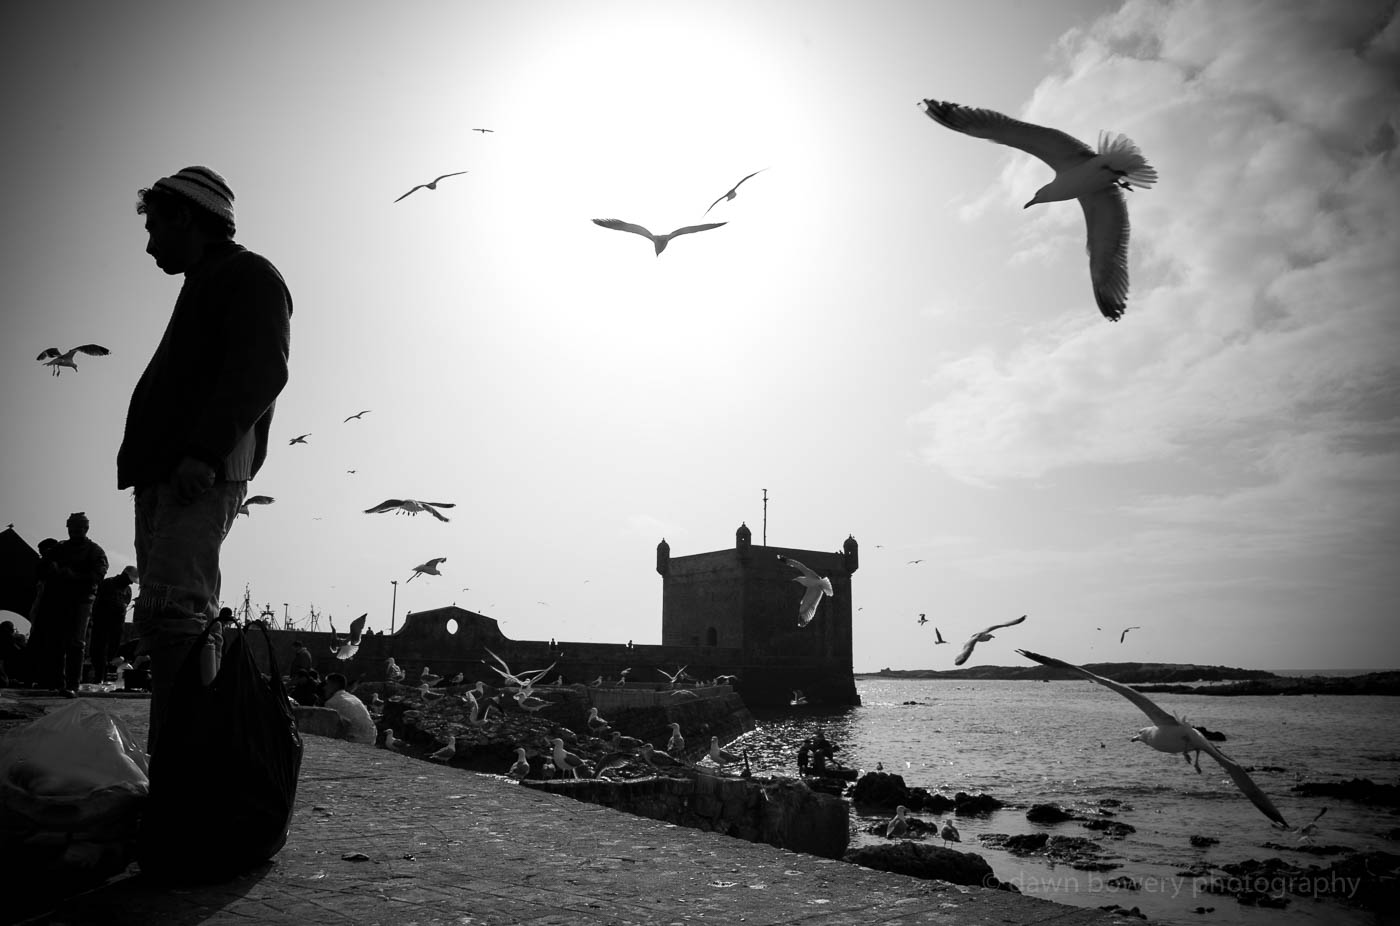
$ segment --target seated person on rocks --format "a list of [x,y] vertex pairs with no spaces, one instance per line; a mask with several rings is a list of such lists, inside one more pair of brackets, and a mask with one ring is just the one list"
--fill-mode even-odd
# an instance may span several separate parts
[[810,771],[812,744],[812,738],[805,739],[797,754],[797,763],[800,774],[806,774]]
[[378,736],[378,730],[366,707],[360,699],[346,690],[346,678],[342,673],[332,672],[326,676],[323,686],[325,694],[324,706],[335,710],[346,723],[348,728],[345,738],[351,742],[374,745]]
[[292,698],[301,706],[320,706],[322,703],[320,695],[320,688],[321,682],[318,673],[313,669],[296,669],[291,694]]
[[826,763],[832,759],[836,748],[825,737],[824,733],[819,727],[811,741],[811,764],[814,775],[823,775],[826,771]]

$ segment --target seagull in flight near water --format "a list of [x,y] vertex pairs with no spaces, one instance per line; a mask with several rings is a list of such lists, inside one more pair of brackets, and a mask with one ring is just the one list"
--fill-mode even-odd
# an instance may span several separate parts
[[429,182],[417,185],[393,201],[396,203],[400,201],[418,190],[424,188],[436,191],[438,183],[442,180],[447,178],[464,174],[469,171],[462,171],[441,175]]
[[56,376],[61,374],[61,368],[66,367],[74,370],[78,369],[74,359],[77,352],[93,356],[105,356],[111,353],[108,349],[96,344],[84,344],[61,353],[57,348],[49,348],[42,351],[35,359],[39,361],[45,361],[44,365],[52,367],[52,373]]
[[1085,214],[1090,275],[1095,299],[1102,314],[1111,321],[1118,321],[1125,311],[1128,292],[1128,260],[1129,220],[1124,192],[1138,186],[1149,187],[1158,180],[1156,170],[1149,165],[1135,144],[1124,135],[1101,132],[1097,152],[1081,141],[1061,131],[1017,120],[995,111],[928,99],[922,102],[930,119],[952,130],[1023,150],[1045,162],[1057,172],[1055,178],[1038,191],[1025,206],[1077,199]]
[[834,596],[833,587],[829,578],[821,576],[811,569],[797,560],[777,554],[777,558],[787,565],[800,571],[802,575],[794,577],[793,581],[802,584],[806,590],[799,606],[799,628],[805,628],[814,617],[818,604],[823,596]]
[[718,198],[708,207],[704,214],[707,214],[716,205],[723,201],[727,200],[731,201],[736,198],[738,188],[746,181],[767,168],[764,168],[749,174],[736,183],[729,191]]
[[633,233],[647,238],[653,243],[656,255],[660,256],[672,238],[716,228],[727,224],[727,222],[709,223],[679,228],[667,234],[659,235],[654,234],[642,226],[613,218],[593,219],[594,223],[605,228]]
[[1095,674],[1083,668],[1058,659],[1023,650],[1016,650],[1022,655],[1041,664],[1069,670],[1118,693],[1129,700],[1147,715],[1154,724],[1141,729],[1131,738],[1162,752],[1182,755],[1188,764],[1192,764],[1191,752],[1195,753],[1195,769],[1200,774],[1199,757],[1201,752],[1206,752],[1222,766],[1235,784],[1255,806],[1273,821],[1287,828],[1286,820],[1265,794],[1255,784],[1243,768],[1216,748],[1193,726],[1165,711],[1144,695],[1129,686]]
[[975,634],[968,639],[959,655],[954,660],[954,665],[963,665],[970,656],[976,644],[980,642],[987,642],[993,639],[992,631],[1016,625],[1026,620],[1026,614],[1018,618],[1004,623],[993,625]]

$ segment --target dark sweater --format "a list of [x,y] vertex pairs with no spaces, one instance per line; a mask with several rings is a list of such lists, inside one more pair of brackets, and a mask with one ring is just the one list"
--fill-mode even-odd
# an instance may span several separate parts
[[166,482],[181,459],[187,456],[209,463],[219,480],[251,480],[265,459],[275,400],[287,381],[292,299],[279,271],[264,258],[231,241],[212,245],[198,264],[188,272],[162,339],[133,392],[117,462],[118,489]]

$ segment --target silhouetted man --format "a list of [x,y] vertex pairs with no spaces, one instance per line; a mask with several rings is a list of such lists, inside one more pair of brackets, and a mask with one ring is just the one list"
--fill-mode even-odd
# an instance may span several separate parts
[[102,684],[111,668],[111,660],[121,642],[122,628],[133,597],[131,588],[137,577],[136,567],[129,565],[120,572],[101,581],[97,589],[92,615],[89,661],[93,671],[93,682]]
[[43,585],[40,619],[44,624],[42,658],[45,681],[66,697],[75,698],[81,679],[85,645],[97,587],[106,573],[108,562],[104,549],[88,538],[89,520],[83,511],[70,514],[66,523],[69,539],[58,543],[41,563],[40,569]]
[[133,391],[117,461],[117,488],[135,488],[135,542],[140,589],[133,620],[140,642],[139,653],[150,655],[152,694],[148,750],[154,757],[176,674],[196,638],[217,612],[220,586],[219,556],[222,543],[266,455],[275,401],[287,381],[292,301],[282,276],[269,261],[235,243],[234,196],[225,179],[208,167],[184,168],[138,192],[137,213],[145,216],[147,251],[162,271],[185,278],[165,333]]

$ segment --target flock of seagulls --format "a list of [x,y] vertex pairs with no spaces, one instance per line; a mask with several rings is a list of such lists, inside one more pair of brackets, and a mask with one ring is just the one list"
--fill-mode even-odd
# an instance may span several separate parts
[[[685,235],[697,233],[718,228],[729,223],[723,222],[703,223],[681,227],[665,234],[656,234],[641,225],[614,218],[594,218],[593,222],[600,227],[635,234],[648,239],[654,247],[655,255],[659,257],[672,239]],[[746,175],[728,191],[715,200],[705,211],[705,215],[721,202],[736,199],[738,188],[745,182],[766,168]]]

